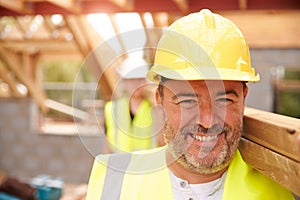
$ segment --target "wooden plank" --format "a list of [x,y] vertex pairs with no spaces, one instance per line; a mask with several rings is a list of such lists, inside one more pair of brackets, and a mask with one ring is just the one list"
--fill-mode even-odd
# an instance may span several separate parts
[[0,3],[0,8],[1,6],[18,13],[26,14],[30,15],[28,14],[33,14],[33,10],[29,8],[27,8],[25,2],[24,4],[24,0],[1,0]]
[[[241,153],[244,160],[249,164],[259,171],[272,179],[287,188],[295,194],[300,196],[300,163],[268,149],[247,139],[242,138],[240,142],[239,149]],[[295,146],[295,140],[293,145]]]
[[78,16],[71,15],[69,16],[65,16],[64,18],[67,26],[73,35],[75,42],[80,50],[82,54],[84,57],[88,56],[92,49],[89,45],[87,41],[87,39],[83,34]]
[[246,0],[238,0],[238,4],[240,9],[242,10],[246,10],[247,9],[248,1]]
[[86,60],[86,64],[88,65],[89,69],[93,71],[99,81],[100,89],[102,93],[104,99],[107,100],[111,99],[113,93],[115,88],[118,81],[118,77],[115,71],[116,63],[117,65],[118,61],[119,53],[118,55],[115,50],[111,47],[109,43],[105,42],[103,39],[87,21],[86,17],[81,17],[81,29],[85,38],[86,38],[89,45],[93,50]]
[[4,68],[3,70],[1,63],[0,65],[0,78],[6,83],[7,83],[10,89],[13,96],[14,97],[22,97],[23,95],[19,92],[17,88],[17,84],[14,80],[9,77],[8,73]]
[[242,136],[273,151],[285,156],[296,161],[300,162],[300,159],[298,153],[298,148],[296,145],[297,136],[300,134],[300,119],[298,119],[281,115],[267,112],[250,108],[246,108],[244,118],[244,126]]
[[189,5],[187,0],[173,0],[173,2],[177,5],[179,9],[183,14],[187,14],[189,10]]
[[50,99],[46,99],[45,102],[46,107],[60,112],[73,117],[74,118],[80,119],[85,121],[88,120],[89,116],[90,115],[86,112],[68,105],[64,104],[61,103]]
[[[146,40],[144,52],[144,56],[146,60],[150,63],[154,63],[155,54],[157,45],[161,36],[163,32],[163,29],[161,28],[151,28],[153,27],[147,28],[147,24],[145,19],[145,15],[139,14],[143,26],[145,27]],[[151,16],[152,18],[152,15]],[[152,19],[153,21],[153,18]]]
[[125,11],[134,11],[134,2],[131,0],[108,0],[112,3],[118,6],[124,10]]
[[47,61],[47,60],[52,61],[54,60],[59,61],[68,61],[68,60],[72,61],[76,60],[78,61],[82,61],[83,59],[83,58],[82,54],[78,51],[67,51],[69,52],[61,51],[45,51],[47,52],[42,52],[39,57],[40,57],[40,60]]
[[274,83],[276,84],[276,89],[277,89],[281,91],[289,91],[300,92],[300,81],[298,80],[278,80]]
[[245,36],[250,48],[300,48],[300,25],[300,10],[260,10],[247,10],[245,11],[220,11],[219,13],[233,21],[241,30]]
[[127,54],[126,48],[124,42],[121,37],[120,31],[116,20],[115,17],[115,15],[111,14],[109,14],[109,18],[117,38],[122,50],[122,53],[124,53],[124,55],[128,55]]
[[80,6],[79,5],[77,0],[44,0],[47,1],[55,5],[65,9],[72,13],[77,14],[81,13],[82,10]]
[[69,52],[78,51],[78,47],[77,47],[75,42],[73,41],[68,41],[60,39],[53,39],[41,40],[29,39],[27,40],[14,40],[0,41],[0,46],[4,48],[12,49],[14,51],[25,51],[23,50],[34,52],[38,51],[43,52],[49,51],[52,52],[57,52],[61,54],[63,52]]
[[16,76],[27,88],[32,97],[36,100],[37,103],[40,107],[43,112],[46,112],[47,110],[44,103],[45,97],[45,95],[43,91],[33,80],[29,79],[29,77],[25,76],[24,75],[22,70],[21,69],[22,64],[19,57],[15,54],[2,47],[0,47],[0,58],[7,67],[12,71],[13,71]]

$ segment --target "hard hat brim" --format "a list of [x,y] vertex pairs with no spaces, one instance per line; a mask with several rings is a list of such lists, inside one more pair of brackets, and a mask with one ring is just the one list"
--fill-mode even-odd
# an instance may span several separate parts
[[218,68],[218,69],[211,67],[192,67],[174,70],[173,68],[168,67],[160,65],[154,65],[151,69],[147,74],[148,79],[153,82],[159,82],[160,80],[159,76],[162,76],[169,79],[178,80],[224,80],[239,81],[252,82],[256,82],[260,80],[260,78],[259,74],[254,75],[253,73],[244,72],[240,71],[223,68]]

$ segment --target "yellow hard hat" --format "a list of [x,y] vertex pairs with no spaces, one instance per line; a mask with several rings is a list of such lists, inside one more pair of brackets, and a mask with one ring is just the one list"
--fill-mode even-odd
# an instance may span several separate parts
[[147,75],[149,80],[156,82],[159,81],[161,76],[171,79],[180,80],[225,80],[246,81],[255,82],[259,80],[259,75],[255,73],[255,69],[251,67],[249,48],[243,35],[236,25],[229,20],[217,14],[213,13],[209,9],[204,9],[199,12],[190,14],[174,22],[165,32],[159,42],[153,66]]

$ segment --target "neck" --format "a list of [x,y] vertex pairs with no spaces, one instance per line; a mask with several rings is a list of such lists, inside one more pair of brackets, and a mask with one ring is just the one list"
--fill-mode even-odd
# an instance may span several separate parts
[[197,184],[210,182],[217,179],[221,177],[227,169],[227,168],[212,174],[200,174],[187,169],[183,167],[173,159],[173,157],[167,150],[167,158],[166,158],[168,165],[169,168],[173,173],[176,177],[183,179],[187,181],[191,184]]

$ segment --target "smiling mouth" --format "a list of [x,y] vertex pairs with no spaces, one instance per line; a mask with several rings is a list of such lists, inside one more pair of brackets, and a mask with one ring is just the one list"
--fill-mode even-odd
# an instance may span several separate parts
[[223,132],[219,133],[215,135],[202,135],[202,136],[195,134],[191,133],[187,134],[189,135],[194,139],[201,142],[209,142],[217,139]]

